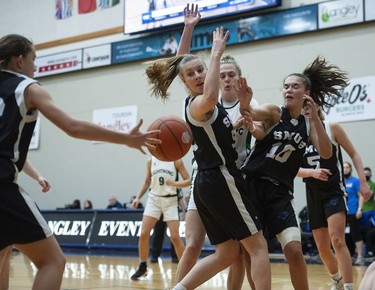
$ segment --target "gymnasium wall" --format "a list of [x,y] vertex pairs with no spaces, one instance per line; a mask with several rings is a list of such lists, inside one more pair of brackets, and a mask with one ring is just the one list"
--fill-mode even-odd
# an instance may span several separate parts
[[[78,198],[82,201],[91,198],[95,208],[105,208],[109,194],[115,194],[121,202],[128,202],[131,196],[136,195],[144,180],[147,156],[123,146],[108,144],[95,144],[91,142],[73,139],[67,136],[43,117],[41,117],[41,132],[39,149],[30,151],[29,158],[52,183],[52,189],[48,194],[41,193],[36,182],[20,173],[20,184],[27,190],[42,209],[52,209],[63,206]],[[349,72],[350,79],[375,75],[374,45],[375,47],[375,24],[369,23],[261,41],[228,47],[226,52],[234,56],[242,67],[244,76],[248,78],[254,92],[254,97],[261,103],[271,102],[282,105],[281,87],[283,79],[288,73],[301,72],[317,55],[323,55],[330,62]],[[165,103],[150,97],[149,90],[144,73],[145,65],[141,62],[133,62],[42,78],[41,82],[53,97],[56,103],[74,117],[91,121],[93,110],[130,105],[138,105],[138,116],[144,119],[143,131],[156,118],[165,114],[182,115],[184,98],[187,94],[181,82],[176,78],[171,90],[171,100]],[[374,133],[375,121],[350,122],[342,124],[351,140],[361,155],[365,166],[371,166],[375,173],[375,157],[371,149],[375,141]],[[305,205],[305,193],[303,185],[300,180],[296,180],[295,200],[297,212]],[[184,159],[186,167],[191,171],[190,159],[192,155],[190,151]],[[8,27],[5,32],[2,26],[1,35],[13,32],[12,27]],[[9,5],[8,12],[15,15],[15,7]],[[40,29],[33,32],[30,30],[29,35],[43,33]],[[32,15],[36,19],[42,19],[42,15]],[[344,160],[350,159],[344,154]]]

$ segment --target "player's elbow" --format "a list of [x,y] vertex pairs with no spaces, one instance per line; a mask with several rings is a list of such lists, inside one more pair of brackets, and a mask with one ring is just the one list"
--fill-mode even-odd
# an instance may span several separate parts
[[320,152],[319,153],[321,157],[321,158],[326,159],[330,159],[332,156],[332,147],[330,146],[325,146],[328,148],[321,148]]
[[82,138],[82,126],[77,122],[73,120],[74,121],[69,122],[65,128],[63,128],[63,129],[68,136],[75,138]]

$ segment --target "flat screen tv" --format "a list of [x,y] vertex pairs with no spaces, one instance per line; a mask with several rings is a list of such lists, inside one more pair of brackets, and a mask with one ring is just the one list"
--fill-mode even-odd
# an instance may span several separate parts
[[208,20],[219,19],[225,17],[241,14],[252,11],[274,7],[281,5],[281,0],[194,0],[196,1],[187,0],[124,0],[124,34],[132,34],[150,32],[162,29],[169,29],[174,27],[183,25],[183,9],[189,3],[198,4],[200,12],[202,16],[201,21],[203,22]]

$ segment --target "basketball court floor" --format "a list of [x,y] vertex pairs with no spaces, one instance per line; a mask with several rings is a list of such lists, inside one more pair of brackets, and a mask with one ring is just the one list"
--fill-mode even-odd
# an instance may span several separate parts
[[[139,281],[133,281],[129,279],[138,266],[138,258],[133,255],[123,255],[88,253],[66,253],[67,262],[62,285],[62,290],[72,290],[85,289],[89,290],[122,289],[147,289],[151,290],[164,289],[171,287],[177,268],[177,264],[171,262],[170,257],[159,258],[159,262],[154,264],[148,264],[148,275]],[[13,253],[11,258],[10,281],[10,290],[20,290],[31,289],[36,270],[32,263],[20,253]],[[291,284],[287,265],[281,255],[279,259],[270,259],[278,262],[271,262],[272,278],[272,289],[283,290],[293,290]],[[308,263],[308,270],[310,290],[323,290],[330,289],[328,284],[330,280],[323,266],[317,263],[313,264]],[[202,290],[226,290],[226,284],[228,269],[218,274],[203,285],[196,289]],[[356,266],[353,269],[355,289],[357,289],[367,267],[363,266],[360,267]],[[242,289],[251,289],[245,278],[244,284]]]

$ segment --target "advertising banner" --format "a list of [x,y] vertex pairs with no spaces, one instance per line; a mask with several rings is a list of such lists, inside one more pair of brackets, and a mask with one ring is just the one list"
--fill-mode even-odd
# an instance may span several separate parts
[[328,118],[333,121],[340,122],[348,122],[375,119],[375,76],[369,76],[349,80],[351,85],[347,86],[339,98],[333,97],[329,97],[329,102],[334,105],[327,113]]
[[371,21],[375,20],[375,1],[373,0],[365,0],[365,20],[367,21]]
[[60,245],[65,245],[86,246],[88,242],[90,232],[93,224],[94,216],[95,212],[93,211],[74,210],[64,211],[60,211],[42,211],[42,215],[43,215],[56,238]]
[[82,70],[82,49],[77,50],[56,54],[36,58],[35,63],[37,69],[34,74],[35,78],[64,73],[73,71]]
[[346,25],[363,22],[364,20],[364,15],[363,0],[340,0],[338,1],[333,1],[321,3],[318,4],[319,15],[318,16],[318,25],[319,29],[322,29],[334,27]]
[[117,131],[124,132],[128,132],[132,128],[136,126],[137,122],[137,117],[138,107],[135,105],[131,106],[128,106],[111,108],[94,110],[93,113],[93,123],[105,128]]
[[94,47],[86,48],[83,51],[83,67],[84,69],[88,68],[104,66],[112,64],[111,63],[111,47],[110,43],[105,45],[98,46]]
[[130,248],[137,248],[141,229],[143,211],[132,211],[126,212],[122,210],[115,210],[111,211],[98,211],[92,231],[90,239],[90,245],[96,247],[100,246],[113,247],[120,246]]

